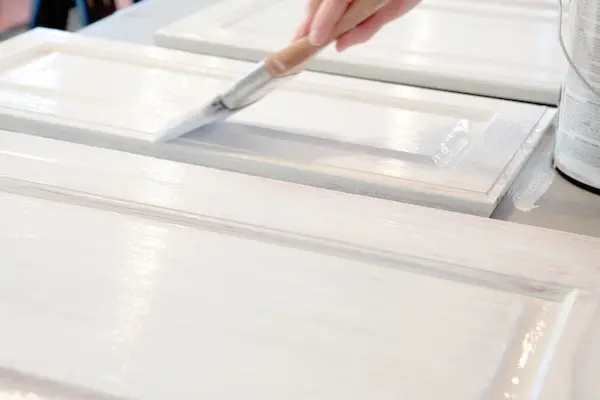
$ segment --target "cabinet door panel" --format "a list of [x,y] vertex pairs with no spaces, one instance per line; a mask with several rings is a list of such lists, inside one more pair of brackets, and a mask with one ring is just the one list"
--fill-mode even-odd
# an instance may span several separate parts
[[599,283],[599,239],[506,223],[416,206],[367,198],[109,150],[1,131],[0,157],[0,251],[4,260],[0,269],[0,394],[33,393],[41,397],[66,399],[95,398],[154,399],[213,396],[270,399],[388,398],[399,394],[421,400],[438,399],[450,392],[462,399],[534,398],[541,389],[541,400],[568,400],[570,380],[564,373],[575,344],[589,316],[589,291]]
[[175,141],[164,143],[157,142],[173,122],[204,106],[220,90],[251,68],[250,63],[83,37],[63,32],[37,30],[0,44],[0,128],[36,135],[142,154],[389,199],[404,201],[479,215],[489,216],[531,153],[556,112],[545,107],[314,73],[304,74],[256,104],[233,116],[229,121],[197,130]]
[[[556,3],[519,1],[513,2],[459,0],[425,0],[422,4],[402,18],[388,25],[369,42],[338,54],[333,48],[326,49],[308,67],[313,70],[439,89],[546,104],[556,104],[562,78],[566,72],[566,62],[557,41],[558,10]],[[247,60],[258,60],[286,45],[293,33],[303,12],[304,2],[292,0],[226,0],[220,1],[158,31],[154,39],[158,45],[195,52]]]
[[14,397],[20,393],[60,399],[143,399],[231,397],[270,399],[390,398],[399,394],[419,400],[436,400],[450,392],[462,399],[538,398],[542,400],[569,400],[568,365],[589,315],[589,292],[600,282],[598,239],[342,193],[65,142],[0,131],[0,252],[3,258],[0,275],[0,394]]

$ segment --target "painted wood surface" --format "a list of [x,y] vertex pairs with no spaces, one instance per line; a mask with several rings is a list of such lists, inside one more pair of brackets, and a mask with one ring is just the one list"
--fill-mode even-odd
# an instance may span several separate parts
[[[386,27],[368,43],[338,53],[332,48],[325,50],[309,65],[310,69],[346,75],[439,89],[546,104],[557,104],[562,79],[566,71],[566,63],[557,40],[558,12],[557,4],[545,1],[518,1],[426,0],[414,10]],[[154,38],[158,45],[195,52],[255,61],[285,46],[293,35],[304,7],[304,2],[292,0],[224,0],[159,30]]]
[[205,105],[220,90],[251,68],[251,63],[77,36],[63,32],[35,30],[0,45],[0,127],[15,131],[182,161],[365,195],[409,202],[484,216],[489,216],[528,158],[553,118],[556,110],[545,107],[314,73],[305,73],[258,103],[233,116],[228,122],[196,131],[178,140],[164,144],[153,143],[170,123]]
[[420,400],[437,399],[452,392],[456,399],[503,399],[506,394],[531,398],[542,389],[542,400],[569,400],[570,382],[566,375],[575,345],[589,317],[589,293],[599,282],[600,239],[527,227],[411,205],[368,198],[71,143],[0,131],[0,250],[4,261],[0,269],[0,394],[11,400],[26,392],[50,399],[152,399],[202,397],[274,399],[387,398],[400,394]]
[[[580,189],[558,176],[552,167],[554,132],[552,127],[536,148],[533,155],[521,171],[518,178],[496,208],[493,215],[496,219],[600,237],[600,204],[597,200],[597,196]],[[102,22],[86,28],[78,33],[88,36],[113,39],[140,44],[152,44],[155,31],[213,3],[216,0],[180,0],[174,8],[169,0],[153,0],[149,2],[142,2],[137,6]]]

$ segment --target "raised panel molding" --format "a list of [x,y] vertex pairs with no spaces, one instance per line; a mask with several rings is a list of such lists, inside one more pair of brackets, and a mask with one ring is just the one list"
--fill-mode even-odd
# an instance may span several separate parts
[[173,122],[203,106],[221,89],[252,67],[251,63],[79,36],[71,33],[37,29],[0,44],[0,128],[30,134],[251,174],[375,197],[408,202],[488,217],[517,175],[555,115],[555,109],[540,106],[307,72],[256,104],[235,115],[228,122],[200,129],[174,141],[163,143],[159,141]]
[[573,352],[593,309],[588,297],[599,282],[600,239],[343,193],[0,130],[0,252],[4,257],[0,272],[0,395],[26,393],[67,400],[85,398],[155,399],[217,396],[225,398],[272,399],[388,398],[399,393],[420,400],[436,400],[450,393],[462,400],[521,398],[544,400],[570,400],[569,368]]
[[[567,65],[557,40],[558,10],[556,2],[538,1],[425,0],[422,4],[402,18],[388,25],[369,42],[340,53],[331,48],[325,49],[307,67],[312,70],[438,89],[552,105],[557,104],[561,84]],[[293,35],[304,7],[304,2],[293,0],[222,0],[158,31],[155,36],[155,42],[162,46],[200,53],[246,60],[256,61],[285,46]]]

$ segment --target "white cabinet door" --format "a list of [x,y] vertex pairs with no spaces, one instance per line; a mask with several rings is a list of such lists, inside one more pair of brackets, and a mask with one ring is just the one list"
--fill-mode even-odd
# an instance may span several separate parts
[[540,106],[407,87],[307,72],[256,104],[235,115],[226,123],[204,128],[170,143],[155,143],[172,122],[205,105],[223,88],[252,67],[251,63],[83,37],[63,32],[37,30],[0,44],[0,128],[231,170],[300,183],[488,216],[520,170],[555,114],[555,110]]
[[12,399],[25,392],[49,399],[117,398],[130,399],[339,399],[490,400],[511,399],[570,400],[570,358],[592,310],[586,298],[600,280],[600,240],[427,208],[369,198],[109,150],[0,131],[0,327],[0,395]]
[[[566,63],[557,41],[558,12],[556,3],[552,6],[543,1],[523,2],[456,0],[425,0],[422,4],[404,17],[388,25],[368,43],[337,53],[333,47],[326,49],[308,66],[313,70],[432,88],[546,104],[557,104],[561,80],[566,71]],[[285,46],[291,39],[303,13],[304,1],[290,0],[222,0],[158,31],[154,41],[160,45],[195,52],[248,60],[257,60]]]

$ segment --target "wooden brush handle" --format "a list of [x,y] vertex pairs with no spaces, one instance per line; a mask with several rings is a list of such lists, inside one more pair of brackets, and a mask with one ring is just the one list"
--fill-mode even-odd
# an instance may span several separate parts
[[265,59],[265,66],[274,78],[279,78],[297,72],[298,67],[300,67],[317,53],[343,34],[354,28],[373,14],[380,8],[386,4],[389,0],[354,0],[342,18],[335,27],[332,37],[322,46],[316,46],[312,45],[307,36],[296,41],[289,46],[270,56]]

